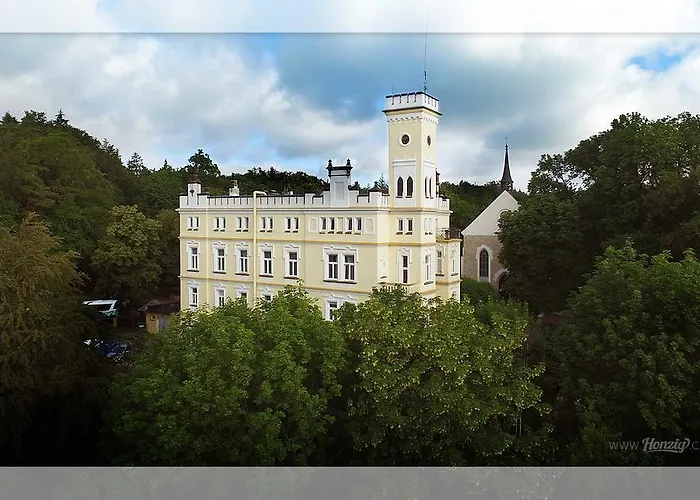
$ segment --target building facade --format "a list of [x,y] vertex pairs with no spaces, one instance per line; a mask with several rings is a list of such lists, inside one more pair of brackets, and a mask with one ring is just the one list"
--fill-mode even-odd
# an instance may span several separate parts
[[226,196],[212,196],[203,192],[201,184],[194,175],[180,199],[181,305],[182,309],[195,309],[205,304],[221,305],[229,298],[245,298],[252,305],[256,299],[269,300],[283,287],[301,282],[311,295],[318,299],[327,319],[345,302],[357,303],[369,298],[373,288],[383,284],[402,283],[410,293],[417,292],[426,297],[459,298],[460,268],[460,240],[458,232],[450,229],[450,201],[440,195],[436,156],[439,101],[423,92],[387,96],[385,113],[388,124],[388,166],[389,194],[376,189],[364,194],[350,188],[352,167],[350,160],[339,167],[328,161],[329,190],[321,193],[271,195],[259,191],[243,196],[235,185]]
[[498,197],[467,226],[462,232],[463,240],[462,275],[475,280],[489,283],[500,291],[507,275],[507,270],[500,260],[501,245],[498,235],[500,218],[505,212],[518,210],[518,203],[512,195],[513,183],[510,171],[508,148],[506,144],[503,174],[501,180],[501,192]]

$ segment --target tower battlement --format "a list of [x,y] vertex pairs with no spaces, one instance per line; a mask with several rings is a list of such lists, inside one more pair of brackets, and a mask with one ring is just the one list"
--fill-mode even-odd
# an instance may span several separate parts
[[386,96],[384,113],[395,111],[407,110],[425,108],[439,115],[441,114],[439,111],[439,100],[436,98],[424,92],[417,92],[394,94]]

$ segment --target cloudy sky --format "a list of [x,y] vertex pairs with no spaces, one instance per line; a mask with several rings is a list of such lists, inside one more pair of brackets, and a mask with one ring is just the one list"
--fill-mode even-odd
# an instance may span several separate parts
[[439,167],[444,180],[483,183],[500,177],[504,142],[507,136],[516,186],[523,190],[541,154],[562,152],[607,126],[619,114],[637,111],[651,117],[700,112],[700,36],[687,34],[700,28],[700,1],[672,0],[647,6],[632,0],[551,1],[357,0],[352,1],[224,0],[0,0],[0,60],[0,112],[8,111],[20,118],[28,108],[54,115],[61,107],[71,123],[117,145],[125,160],[137,150],[151,167],[159,167],[165,157],[172,165],[182,166],[199,147],[208,152],[224,172],[244,171],[253,166],[272,166],[322,175],[327,159],[352,159],[359,182],[368,183],[387,170],[386,123],[381,111],[385,94],[421,90],[427,27],[428,92],[440,99]]

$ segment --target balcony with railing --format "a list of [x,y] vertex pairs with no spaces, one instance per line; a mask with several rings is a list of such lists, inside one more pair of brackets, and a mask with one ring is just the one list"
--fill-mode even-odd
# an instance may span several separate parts
[[444,242],[444,241],[461,240],[461,230],[458,228],[444,228],[436,230],[436,240]]

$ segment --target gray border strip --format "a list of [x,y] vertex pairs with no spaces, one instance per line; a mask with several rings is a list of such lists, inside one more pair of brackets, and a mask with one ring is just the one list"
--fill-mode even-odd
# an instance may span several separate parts
[[255,500],[284,499],[295,500],[364,499],[429,500],[456,499],[538,499],[545,500],[650,499],[696,500],[700,495],[700,474],[694,468],[80,468],[0,468],[0,498],[11,500],[176,500],[183,499],[202,500],[217,499]]

